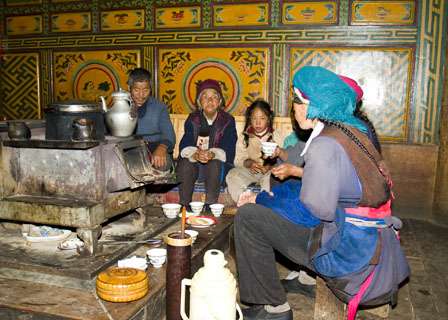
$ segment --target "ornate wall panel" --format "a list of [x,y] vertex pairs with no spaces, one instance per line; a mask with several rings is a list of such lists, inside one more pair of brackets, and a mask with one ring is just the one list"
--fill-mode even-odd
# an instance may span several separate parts
[[4,53],[3,51],[0,65],[2,70],[0,78],[2,83],[2,95],[3,113],[11,119],[35,119],[39,117],[40,110],[39,69],[39,57],[37,53]]
[[38,15],[13,16],[6,17],[6,33],[8,36],[23,35],[42,34],[43,29],[42,28],[42,15],[38,14]]
[[351,20],[352,24],[366,24],[370,25],[375,24],[412,24],[416,22],[415,13],[416,1],[366,1],[353,1],[351,11]]
[[[302,50],[323,63],[361,79],[358,69],[348,69],[345,55],[351,54],[360,66],[365,66],[374,52],[383,62],[379,68],[365,73],[382,83],[389,71],[384,66],[396,71],[397,86],[386,87],[387,107],[375,105],[375,101],[364,101],[369,115],[375,117],[374,122],[378,127],[383,140],[429,144],[437,143],[438,124],[441,105],[442,84],[448,24],[448,0],[387,0],[383,1],[333,0],[298,1],[286,0],[214,0],[195,1],[181,0],[127,1],[111,0],[0,0],[1,52],[7,54],[28,53],[39,56],[35,78],[39,84],[40,104],[44,106],[56,97],[59,84],[55,82],[55,62],[52,50],[84,54],[97,50],[119,52],[137,51],[140,55],[135,64],[153,71],[155,83],[155,95],[161,99],[166,90],[175,90],[161,80],[160,49],[168,51],[198,49],[214,57],[215,51],[221,60],[235,68],[230,60],[221,56],[223,50],[231,52],[237,48],[269,48],[268,64],[271,71],[264,83],[265,97],[270,101],[277,115],[288,115],[288,92],[292,54]],[[102,13],[125,13],[130,9],[144,9],[145,17],[143,28],[131,31],[102,25]],[[7,29],[7,17],[28,17],[26,29],[21,31],[17,24]],[[22,93],[16,91],[17,97],[5,99],[6,92],[0,92],[4,108],[12,108],[9,102],[20,101]],[[186,113],[190,110],[180,94],[173,110]],[[197,21],[184,10],[191,8],[200,8]],[[85,60],[96,60],[116,69],[103,55]],[[34,16],[42,16],[41,32],[35,28]],[[15,117],[25,117],[26,111],[8,112]],[[89,13],[87,20],[77,21],[79,14]],[[73,15],[63,23],[58,19],[64,14]],[[205,53],[200,57],[195,57],[192,63],[207,59]],[[267,8],[263,14],[252,6]],[[401,92],[405,98],[397,99],[395,92]],[[249,8],[248,15],[244,18],[244,8]],[[185,20],[179,21],[182,8]],[[232,109],[234,114],[239,114],[242,110]],[[71,96],[71,90],[61,90]],[[51,19],[58,15],[57,24]],[[248,102],[242,99],[239,106]],[[379,60],[370,64],[378,66]],[[32,25],[34,34],[29,34]],[[244,97],[249,98],[246,90]],[[340,55],[332,56],[337,51]]]
[[51,29],[50,27],[52,33],[67,33],[84,32],[88,32],[92,30],[91,17],[91,12],[75,12],[71,13],[55,13],[51,14]]
[[[364,92],[362,109],[373,123],[377,132],[382,139],[401,141],[406,141],[407,126],[409,115],[409,106],[411,87],[413,52],[412,48],[398,48],[394,49],[386,48],[323,48],[305,49],[292,47],[291,52],[290,70],[292,75],[304,65],[316,65],[324,67],[334,72],[351,78],[357,81],[362,88]],[[292,81],[290,76],[290,86]]]
[[111,103],[110,93],[119,90],[120,88],[127,89],[127,85],[128,75],[131,70],[140,65],[140,58],[141,54],[140,50],[108,49],[110,50],[80,51],[57,51],[53,52],[53,68],[54,96],[55,100],[77,99],[101,102],[100,96],[105,97],[108,105]]
[[201,25],[201,6],[158,6],[154,8],[154,29],[164,29],[187,28],[199,28]]
[[335,25],[338,20],[338,10],[339,1],[321,1],[323,2],[310,1],[306,2],[302,1],[296,1],[292,2],[288,1],[286,2],[282,2],[282,25],[309,25],[313,24],[330,25]]
[[417,43],[416,68],[416,74],[413,85],[414,87],[414,97],[415,108],[412,116],[413,120],[409,129],[412,135],[410,140],[420,143],[433,143],[437,141],[438,125],[439,116],[442,97],[444,62],[446,69],[445,53],[447,40],[448,8],[447,1],[423,1],[421,4],[421,21],[419,37]]
[[270,23],[270,5],[269,1],[262,1],[258,2],[249,2],[238,4],[224,3],[226,4],[212,3],[212,27],[236,27],[259,26],[268,26]]
[[100,12],[100,31],[128,31],[143,30],[145,26],[145,8],[135,8],[137,9],[113,10],[105,10]]
[[209,78],[213,78],[221,83],[226,103],[225,110],[236,115],[243,114],[249,104],[258,98],[269,99],[268,89],[270,69],[270,47],[214,47],[212,52],[209,47],[195,48],[161,48],[157,50],[158,76],[158,95],[167,105],[172,113],[184,114],[192,111],[194,107],[197,82]]

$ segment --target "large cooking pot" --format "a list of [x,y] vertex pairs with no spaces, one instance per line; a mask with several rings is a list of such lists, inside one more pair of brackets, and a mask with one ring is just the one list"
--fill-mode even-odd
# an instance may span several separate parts
[[57,101],[49,104],[47,109],[44,110],[46,119],[46,127],[45,138],[49,140],[63,140],[70,141],[72,137],[73,126],[73,122],[80,119],[90,119],[95,131],[93,138],[95,140],[104,140],[105,131],[104,116],[104,112],[101,104],[95,102],[83,100],[72,99],[68,100]]

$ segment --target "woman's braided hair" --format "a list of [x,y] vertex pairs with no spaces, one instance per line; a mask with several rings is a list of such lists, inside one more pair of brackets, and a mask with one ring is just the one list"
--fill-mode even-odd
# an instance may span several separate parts
[[320,121],[329,126],[331,126],[339,129],[343,131],[351,140],[355,142],[368,157],[373,161],[376,166],[380,169],[380,167],[378,163],[374,157],[373,156],[361,142],[349,129],[339,122],[338,121],[323,119],[319,119]]
[[364,124],[368,125],[370,127],[372,135],[374,140],[374,144],[380,154],[381,154],[381,147],[374,127],[372,123],[364,112],[363,113],[360,109],[362,106],[362,100],[357,103],[357,106],[354,113],[354,116],[364,122]]

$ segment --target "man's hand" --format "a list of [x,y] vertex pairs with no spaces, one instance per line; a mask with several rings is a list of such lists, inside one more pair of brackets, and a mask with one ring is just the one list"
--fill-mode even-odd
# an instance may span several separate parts
[[299,167],[291,164],[285,163],[282,164],[277,166],[271,169],[271,173],[276,177],[282,180],[283,180],[291,176],[299,177],[300,178],[302,177],[303,169],[302,167]]
[[248,203],[256,203],[256,201],[257,193],[245,192],[244,192],[240,194],[237,204],[237,207],[240,207]]
[[167,146],[160,144],[151,155],[151,163],[156,169],[166,167],[167,163],[167,154],[166,149],[167,151]]

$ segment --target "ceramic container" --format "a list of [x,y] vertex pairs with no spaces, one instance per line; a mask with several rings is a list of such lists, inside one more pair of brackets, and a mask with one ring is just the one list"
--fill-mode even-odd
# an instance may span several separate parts
[[163,248],[154,248],[147,250],[147,252],[146,253],[150,262],[154,267],[155,268],[160,268],[165,263],[167,254],[167,250]]
[[274,142],[262,142],[262,150],[265,155],[270,156],[274,153],[276,148],[278,144]]
[[190,206],[193,213],[197,215],[203,210],[204,204],[203,202],[189,202]]
[[211,204],[210,207],[212,213],[215,217],[219,217],[222,213],[224,208],[224,205],[222,204]]
[[181,206],[180,204],[170,203],[166,203],[162,205],[162,209],[166,217],[171,219],[176,218],[176,217],[180,212]]

